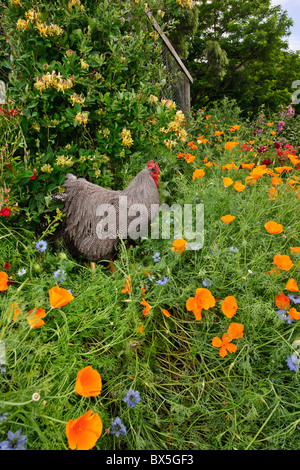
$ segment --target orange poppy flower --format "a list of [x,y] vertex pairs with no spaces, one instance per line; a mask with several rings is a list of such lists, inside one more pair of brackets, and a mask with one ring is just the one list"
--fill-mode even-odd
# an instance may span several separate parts
[[273,221],[268,221],[264,226],[268,233],[273,234],[278,234],[282,232],[283,231],[283,227],[282,225],[277,223]]
[[234,296],[227,296],[222,303],[221,308],[226,317],[231,318],[235,315],[238,308],[238,306],[236,300]]
[[4,291],[8,289],[7,288],[8,277],[7,273],[3,272],[0,272],[0,291]]
[[261,165],[255,168],[251,171],[250,176],[255,179],[257,179],[261,177],[265,174],[267,173],[265,165]]
[[142,334],[144,333],[144,329],[143,326],[138,326],[138,329],[141,335]]
[[186,144],[190,147],[190,148],[195,149],[197,148],[197,144],[196,146],[193,141],[190,142]]
[[193,173],[193,180],[194,180],[199,177],[203,177],[205,174],[204,170],[202,169],[196,169]]
[[102,387],[102,380],[100,374],[89,365],[78,372],[75,384],[75,392],[80,395],[84,397],[91,397],[97,396],[101,393]]
[[202,316],[202,309],[207,310],[215,306],[215,299],[209,290],[205,288],[198,288],[197,290],[196,288],[196,293],[195,297],[191,297],[187,300],[186,305],[187,310],[189,311],[193,311],[193,312],[195,316],[196,320],[201,320]]
[[243,337],[244,326],[245,325],[233,322],[229,325],[227,332],[228,336],[229,336],[233,339],[238,339]]
[[255,163],[250,163],[248,164],[242,164],[242,168],[245,169],[252,169],[255,165]]
[[215,136],[221,136],[223,133],[223,131],[215,131]]
[[46,323],[41,319],[44,318],[46,315],[46,313],[44,309],[40,308],[36,309],[32,309],[31,312],[30,310],[27,318],[27,320],[30,326],[30,328],[36,328],[44,325]]
[[286,289],[292,292],[298,292],[299,290],[297,283],[295,280],[296,279],[291,278],[291,280],[290,278],[286,285]]
[[244,185],[240,182],[235,182],[234,187],[234,188],[237,192],[241,192],[247,187]]
[[179,159],[185,156],[185,153],[182,153],[182,152],[178,154],[177,158]]
[[227,187],[233,184],[233,180],[232,179],[228,177],[224,177],[223,179],[223,183],[225,187]]
[[151,307],[149,303],[143,298],[141,302],[139,303],[144,306],[145,306],[145,310],[144,308],[143,313],[144,316],[148,315],[151,309]]
[[168,310],[164,309],[162,309],[162,313],[167,317],[171,316],[171,315]]
[[232,216],[228,214],[229,215],[222,216],[221,219],[224,223],[229,224],[237,217],[233,216]]
[[300,254],[300,247],[290,247],[291,254],[296,255],[296,254]]
[[231,339],[228,335],[227,333],[224,333],[221,340],[219,337],[214,337],[212,340],[212,345],[215,347],[220,347],[219,354],[223,359],[228,353],[228,352],[232,353],[237,351],[237,347],[235,344],[231,343]]
[[267,123],[268,126],[273,126],[274,123]]
[[180,253],[184,252],[185,248],[185,247],[187,243],[184,239],[179,238],[174,240],[173,245],[171,249],[173,251],[177,251],[175,252]]
[[283,167],[278,167],[274,168],[276,172],[280,174],[284,172],[285,171],[287,171],[288,172],[294,168],[287,166],[281,166]]
[[278,197],[278,192],[275,187],[273,187],[269,189],[269,199],[274,200],[276,200],[277,195]]
[[53,308],[60,308],[64,306],[74,299],[74,298],[69,291],[65,289],[58,286],[54,286],[49,290],[49,294],[50,304]]
[[282,184],[283,184],[283,180],[280,177],[274,176],[271,179],[271,184],[274,186],[278,186]]
[[194,156],[190,154],[186,154],[184,158],[185,158],[186,162],[189,163],[193,162],[195,160],[195,156]]
[[90,410],[75,420],[70,419],[66,425],[66,433],[68,441],[69,448],[73,450],[89,450],[93,448],[98,440],[102,433],[103,426],[102,421],[98,414],[92,412],[94,411]]
[[225,149],[230,150],[232,150],[235,146],[239,144],[239,142],[226,142],[225,145]]
[[292,307],[287,313],[289,314],[291,320],[299,320],[300,318],[300,313],[298,312],[297,312],[296,308]]
[[274,263],[279,269],[287,271],[291,269],[293,266],[293,264],[289,256],[277,254],[277,255],[274,256],[273,261]]
[[18,306],[17,302],[13,302],[10,306],[9,309],[9,313],[13,313],[13,321],[16,321],[19,315],[23,315],[23,314],[20,310],[19,306]]
[[284,309],[289,307],[290,305],[290,299],[282,292],[276,296],[275,299],[276,306],[280,309]]
[[121,290],[121,293],[126,293],[127,291],[130,295],[132,292],[130,278],[130,276],[128,276],[124,289]]

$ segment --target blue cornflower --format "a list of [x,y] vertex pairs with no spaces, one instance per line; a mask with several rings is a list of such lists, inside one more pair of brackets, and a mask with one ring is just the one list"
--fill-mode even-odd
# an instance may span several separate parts
[[158,252],[156,252],[153,256],[154,261],[157,262],[161,260],[160,253]]
[[206,278],[204,278],[203,282],[202,280],[202,284],[204,287],[208,287],[212,286],[212,281],[210,279]]
[[24,268],[21,269],[17,272],[18,276],[24,276],[22,275],[26,274],[27,270]]
[[300,361],[300,357],[295,353],[293,353],[286,359],[287,363],[288,366],[291,371],[293,371],[297,372],[299,368]]
[[2,421],[6,419],[7,419],[7,413],[3,413],[1,414],[0,415],[0,421]]
[[210,251],[213,255],[217,255],[220,251],[220,247],[219,249],[216,244],[215,246],[214,244],[213,248],[210,249]]
[[234,247],[230,247],[229,250],[230,251],[233,253],[235,253],[239,252],[239,249]]
[[295,295],[293,294],[289,294],[287,295],[290,300],[291,300],[296,304],[300,303],[300,297],[295,297]]
[[7,438],[7,440],[0,443],[0,449],[3,450],[25,450],[26,439],[26,435],[20,435],[21,433],[21,429],[20,429],[14,433],[12,431],[8,431]]
[[126,434],[126,427],[121,423],[121,419],[118,417],[116,417],[114,422],[112,424],[111,430],[110,432],[118,437],[120,436],[120,434],[122,435]]
[[286,316],[286,311],[284,309],[281,309],[277,310],[277,312],[281,318],[282,318],[287,321],[288,324],[291,323],[291,320],[289,316],[287,314]]
[[158,284],[163,285],[168,284],[166,283],[170,280],[169,279],[168,277],[164,277],[163,279],[160,279],[155,282]]
[[133,389],[130,389],[127,393],[123,401],[126,402],[128,407],[135,407],[137,403],[141,402],[140,401],[140,395],[138,391],[135,392]]
[[36,243],[35,248],[40,252],[44,252],[47,248],[47,242],[43,240],[41,240]]
[[61,270],[59,269],[53,273],[53,276],[58,279],[57,280],[58,282],[62,282],[66,280],[65,274],[66,274],[64,270]]
[[6,371],[5,364],[6,363],[1,360],[0,361],[0,373],[5,373]]

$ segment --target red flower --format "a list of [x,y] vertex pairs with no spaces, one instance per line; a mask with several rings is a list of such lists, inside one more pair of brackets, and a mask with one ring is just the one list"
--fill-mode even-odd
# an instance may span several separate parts
[[8,269],[12,266],[8,263],[5,263],[4,265],[4,269]]
[[5,217],[9,217],[10,215],[11,209],[10,209],[6,207],[5,207],[1,209],[0,214]]
[[31,180],[35,180],[36,176],[36,169],[33,169],[33,175],[30,177],[28,178]]

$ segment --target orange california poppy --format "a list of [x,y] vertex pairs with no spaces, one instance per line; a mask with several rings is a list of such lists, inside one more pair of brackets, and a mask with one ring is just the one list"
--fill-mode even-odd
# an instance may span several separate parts
[[268,221],[264,226],[268,233],[273,234],[278,234],[282,232],[283,231],[283,227],[282,225],[277,223],[273,221]]
[[144,327],[142,326],[138,326],[139,333],[142,334],[144,333]]
[[282,292],[276,296],[275,299],[276,306],[281,309],[284,309],[289,307],[290,305],[290,299]]
[[194,155],[189,154],[185,154],[185,157],[184,157],[187,163],[192,163],[194,161],[195,157]]
[[243,169],[252,169],[255,165],[255,163],[250,163],[248,164],[243,164],[241,165]]
[[223,183],[225,187],[227,187],[233,184],[233,180],[232,179],[228,177],[224,177],[223,179]]
[[102,380],[100,374],[90,366],[86,366],[88,367],[83,368],[78,372],[75,384],[75,392],[80,395],[84,397],[88,397],[97,396],[101,393],[102,387]]
[[219,337],[214,337],[212,340],[212,345],[215,347],[220,347],[219,354],[223,359],[228,353],[228,352],[232,353],[237,351],[237,346],[232,343],[231,344],[231,339],[228,335],[227,333],[224,333],[222,337],[222,341]]
[[290,278],[286,285],[286,289],[292,292],[298,292],[299,290],[297,283],[295,280],[296,279],[291,278],[291,280]]
[[187,300],[186,305],[187,310],[189,311],[193,311],[193,312],[195,316],[196,320],[201,320],[202,316],[202,309],[207,310],[215,306],[215,299],[209,290],[205,288],[198,288],[197,290],[196,288],[196,293],[195,297],[191,297]]
[[46,323],[41,319],[44,318],[46,315],[46,313],[44,309],[40,308],[36,309],[32,309],[31,312],[30,310],[27,318],[27,320],[30,326],[30,328],[36,328],[44,325]]
[[280,177],[274,176],[271,179],[271,184],[274,186],[278,186],[283,184],[283,180]]
[[227,332],[228,336],[229,336],[233,339],[238,339],[243,337],[244,326],[245,325],[233,322],[229,325]]
[[300,254],[300,247],[290,247],[291,254],[296,255],[296,254]]
[[273,200],[277,200],[276,199],[278,195],[278,192],[275,187],[273,187],[269,189],[269,199]]
[[273,261],[274,263],[279,269],[287,271],[291,269],[293,266],[293,264],[289,256],[277,254],[277,255],[274,256]]
[[171,249],[172,251],[176,251],[178,253],[183,253],[185,249],[185,247],[187,243],[184,239],[179,238],[174,240],[173,245]]
[[192,149],[196,149],[197,148],[197,144],[196,146],[193,141],[190,142],[186,144]]
[[144,316],[148,315],[151,309],[151,307],[149,303],[143,298],[141,302],[139,303],[144,306],[145,306],[145,310],[144,308],[143,313]]
[[215,136],[221,136],[223,133],[223,131],[215,131]]
[[167,317],[171,316],[171,315],[168,310],[164,309],[162,309],[162,313]]
[[273,126],[274,122],[272,123],[267,123],[268,126]]
[[291,320],[299,320],[300,318],[300,313],[298,312],[297,312],[296,308],[292,307],[287,313],[289,314]]
[[280,174],[284,172],[285,171],[287,171],[288,172],[294,168],[287,166],[281,166],[283,167],[278,167],[274,168],[276,172]]
[[179,159],[185,156],[185,153],[181,152],[180,152],[177,157]]
[[58,285],[53,287],[49,290],[49,293],[50,303],[53,308],[60,308],[64,306],[74,299],[74,298],[69,291],[63,288],[60,288]]
[[205,173],[203,169],[196,169],[193,173],[193,180],[197,179],[196,178],[202,177],[206,174]]
[[102,421],[98,414],[92,412],[94,411],[90,410],[75,420],[70,419],[66,425],[66,433],[68,441],[69,448],[73,450],[89,450],[93,448],[98,440],[102,433],[103,426]]
[[10,305],[9,309],[9,313],[13,313],[13,321],[16,321],[18,317],[18,316],[23,314],[20,309],[17,303],[18,302],[14,302]]
[[121,290],[121,293],[126,293],[127,291],[130,295],[132,292],[130,278],[130,276],[128,276],[124,289]]
[[298,165],[300,162],[299,157],[298,157],[295,155],[289,154],[288,157],[292,164],[294,165]]
[[228,214],[229,215],[222,216],[221,219],[224,223],[229,224],[237,217],[233,216],[232,216]]
[[237,192],[241,192],[247,187],[244,185],[240,182],[235,182],[234,187],[234,188]]
[[226,317],[231,318],[235,315],[238,308],[238,306],[236,300],[234,296],[227,296],[222,303],[221,307],[223,312],[226,316]]
[[250,176],[255,179],[257,179],[261,177],[268,172],[266,170],[266,165],[261,165],[255,168],[251,171]]
[[7,288],[8,277],[7,273],[3,272],[0,272],[0,291],[4,291],[8,289]]
[[232,150],[235,146],[239,144],[239,142],[226,142],[225,145],[225,149],[230,150]]

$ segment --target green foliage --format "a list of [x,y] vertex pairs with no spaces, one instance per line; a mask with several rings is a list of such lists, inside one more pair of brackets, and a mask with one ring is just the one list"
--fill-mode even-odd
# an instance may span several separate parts
[[264,105],[274,112],[280,104],[287,105],[291,102],[293,90],[292,83],[299,78],[300,66],[299,53],[289,51],[286,39],[289,33],[292,21],[280,5],[272,6],[270,0],[260,0],[250,1],[228,0],[224,1],[214,0],[209,2],[205,0],[197,4],[199,20],[198,30],[190,44],[188,60],[186,65],[194,79],[191,91],[192,95],[192,102],[196,109],[207,105],[226,96],[237,101],[246,116],[249,113],[256,114],[257,107]]

